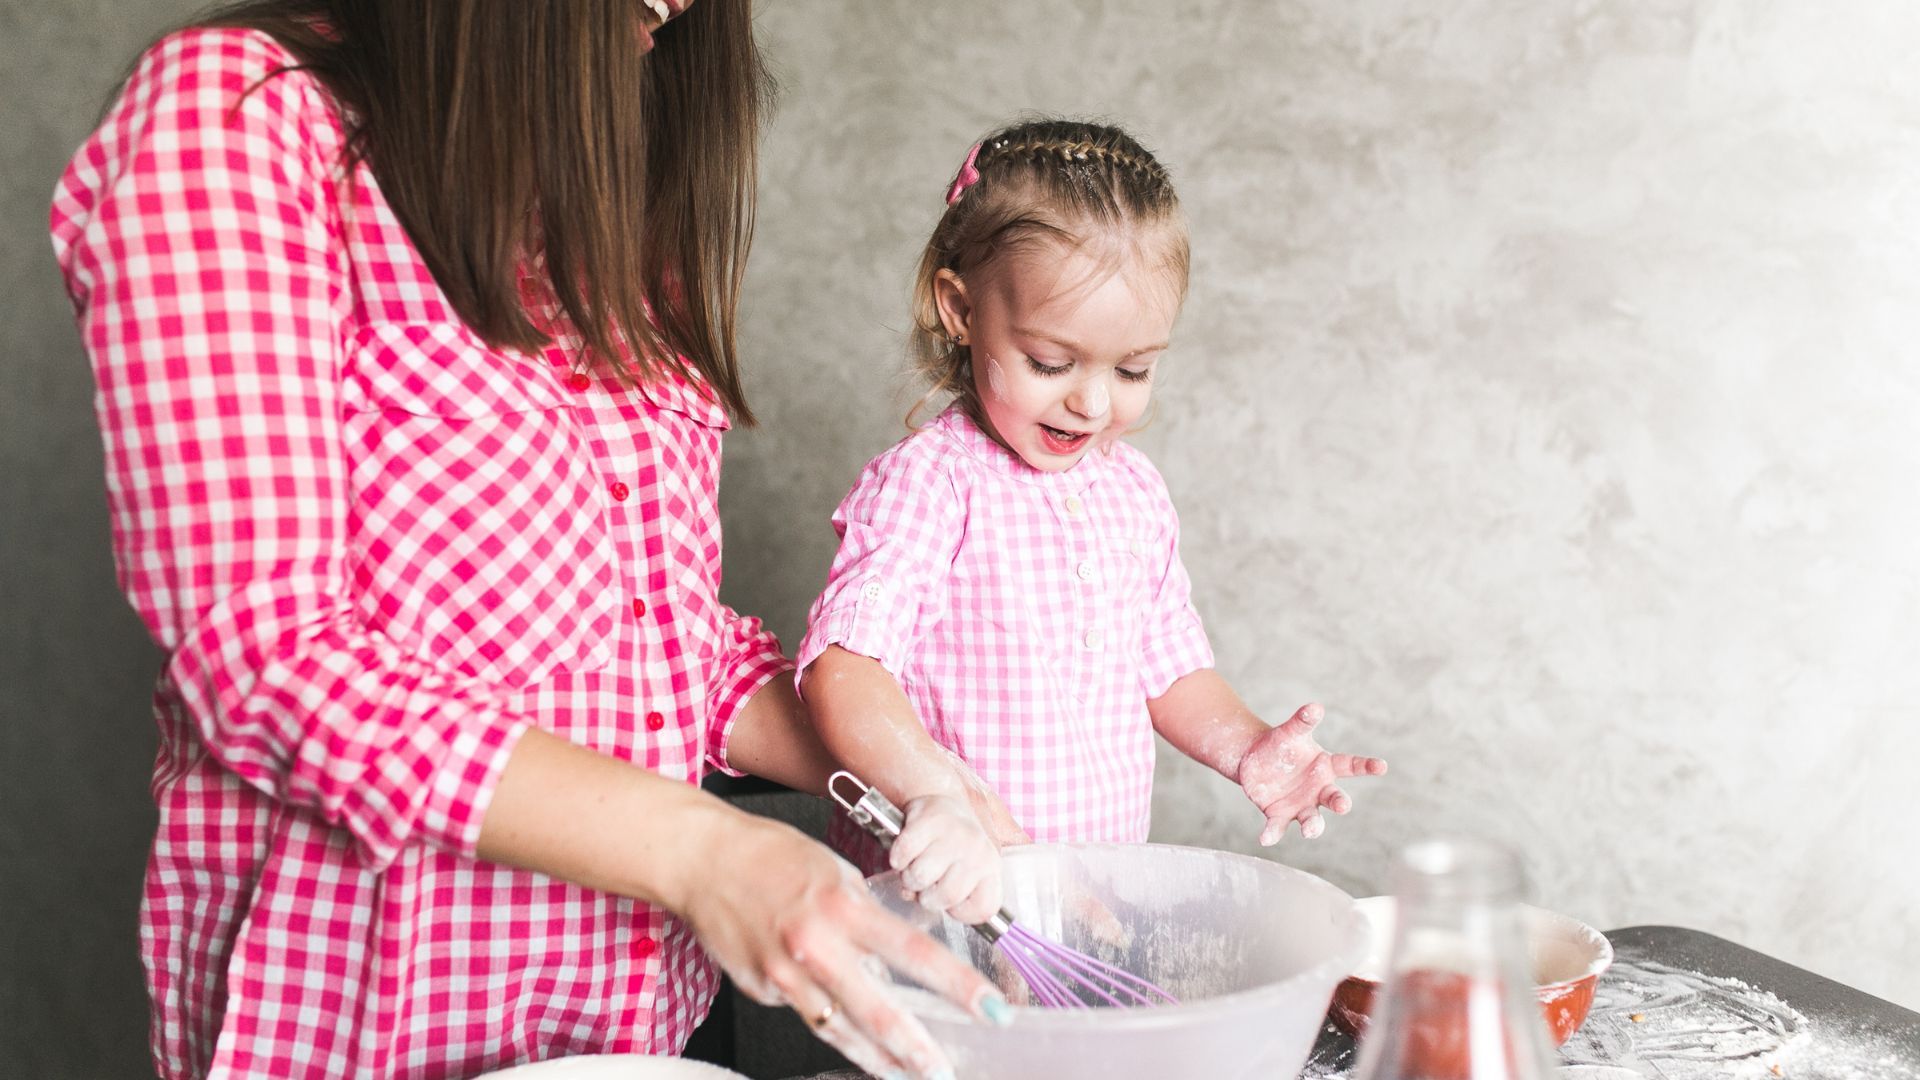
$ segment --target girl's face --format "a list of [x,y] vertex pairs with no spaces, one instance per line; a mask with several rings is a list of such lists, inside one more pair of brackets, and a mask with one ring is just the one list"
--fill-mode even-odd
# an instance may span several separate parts
[[936,280],[936,296],[946,329],[970,347],[975,387],[988,433],[1032,467],[1051,472],[1068,470],[1092,449],[1105,446],[1130,430],[1149,405],[1153,378],[1178,312],[1178,292],[1165,273],[1130,257],[1115,263],[1052,241],[1009,257],[972,285],[943,269]]

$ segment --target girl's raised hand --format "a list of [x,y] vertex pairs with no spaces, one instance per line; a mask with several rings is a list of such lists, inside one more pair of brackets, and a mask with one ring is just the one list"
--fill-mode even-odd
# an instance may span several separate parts
[[929,795],[908,800],[904,810],[904,826],[889,851],[889,864],[901,873],[901,884],[926,907],[946,912],[957,920],[971,924],[984,923],[1000,909],[1002,892],[999,847],[987,833],[967,800],[949,795]]
[[724,849],[715,862],[738,870],[713,872],[679,909],[709,952],[749,997],[763,1004],[791,1006],[819,1036],[868,1073],[951,1079],[952,1066],[922,1024],[899,1005],[863,963],[873,957],[990,1021],[1004,1023],[1011,1013],[1006,1001],[981,973],[873,900],[853,867],[785,825],[765,819],[731,822]]
[[1378,758],[1326,752],[1315,739],[1314,730],[1324,717],[1324,709],[1314,702],[1301,707],[1289,720],[1257,737],[1243,757],[1236,778],[1244,791],[1268,819],[1259,839],[1264,847],[1280,841],[1291,822],[1298,821],[1302,836],[1310,839],[1322,834],[1325,825],[1320,808],[1342,815],[1350,810],[1352,800],[1335,782],[1353,776],[1385,774],[1388,763]]

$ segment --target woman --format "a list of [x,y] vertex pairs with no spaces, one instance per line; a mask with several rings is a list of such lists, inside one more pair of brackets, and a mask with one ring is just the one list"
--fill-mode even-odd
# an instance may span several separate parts
[[923,1029],[893,1004],[859,962],[874,954],[975,1010],[1004,1019],[1005,1006],[981,976],[874,905],[845,866],[791,829],[729,809],[697,789],[707,767],[749,771],[817,792],[828,769],[771,635],[719,604],[718,439],[731,417],[746,420],[732,326],[753,209],[754,144],[764,87],[746,0],[675,1],[286,0],[241,4],[156,44],[58,186],[53,237],[95,372],[121,584],[168,656],[155,696],[162,741],[153,788],[161,812],[141,916],[156,1060],[162,1075],[459,1076],[568,1053],[678,1051],[712,998],[715,960],[756,1000],[789,1004],[863,1068],[937,1075],[946,1065]]

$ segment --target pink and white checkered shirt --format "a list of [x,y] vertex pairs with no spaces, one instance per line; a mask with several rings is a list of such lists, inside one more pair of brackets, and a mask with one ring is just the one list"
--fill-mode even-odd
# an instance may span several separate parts
[[[970,764],[1035,840],[1140,842],[1148,833],[1155,744],[1146,704],[1190,671],[1212,666],[1212,654],[1177,549],[1178,519],[1162,479],[1145,455],[1125,443],[1086,456],[1064,473],[1037,471],[990,438],[956,406],[870,463],[832,518],[842,542],[796,658],[803,669],[830,644],[876,659],[895,675],[932,738]],[[832,840],[871,868],[871,850],[836,817]]]
[[124,590],[167,655],[155,695],[161,742],[152,788],[160,813],[142,910],[143,957],[153,1004],[152,1051],[163,1076],[462,1077],[513,1063],[590,1051],[675,1052],[705,1012],[716,979],[709,960],[679,921],[645,905],[474,860],[474,844],[493,786],[519,735],[531,724],[691,784],[723,763],[729,728],[746,698],[789,668],[769,634],[719,603],[718,469],[725,414],[695,385],[624,390],[614,380],[573,374],[575,344],[532,356],[492,351],[458,320],[367,171],[341,172],[342,129],[327,94],[264,34],[202,29],[170,36],[147,54],[99,130],[78,152],[55,192],[51,228],[95,373],[117,563]]

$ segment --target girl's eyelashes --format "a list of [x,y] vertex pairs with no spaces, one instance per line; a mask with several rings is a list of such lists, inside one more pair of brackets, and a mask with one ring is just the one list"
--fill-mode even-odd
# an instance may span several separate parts
[[[1043,377],[1053,377],[1067,374],[1073,367],[1072,361],[1056,364],[1050,364],[1037,357],[1029,355],[1024,358],[1031,371]],[[1154,367],[1150,366],[1142,369],[1130,369],[1119,367],[1114,369],[1119,378],[1124,381],[1140,383],[1151,381]]]

